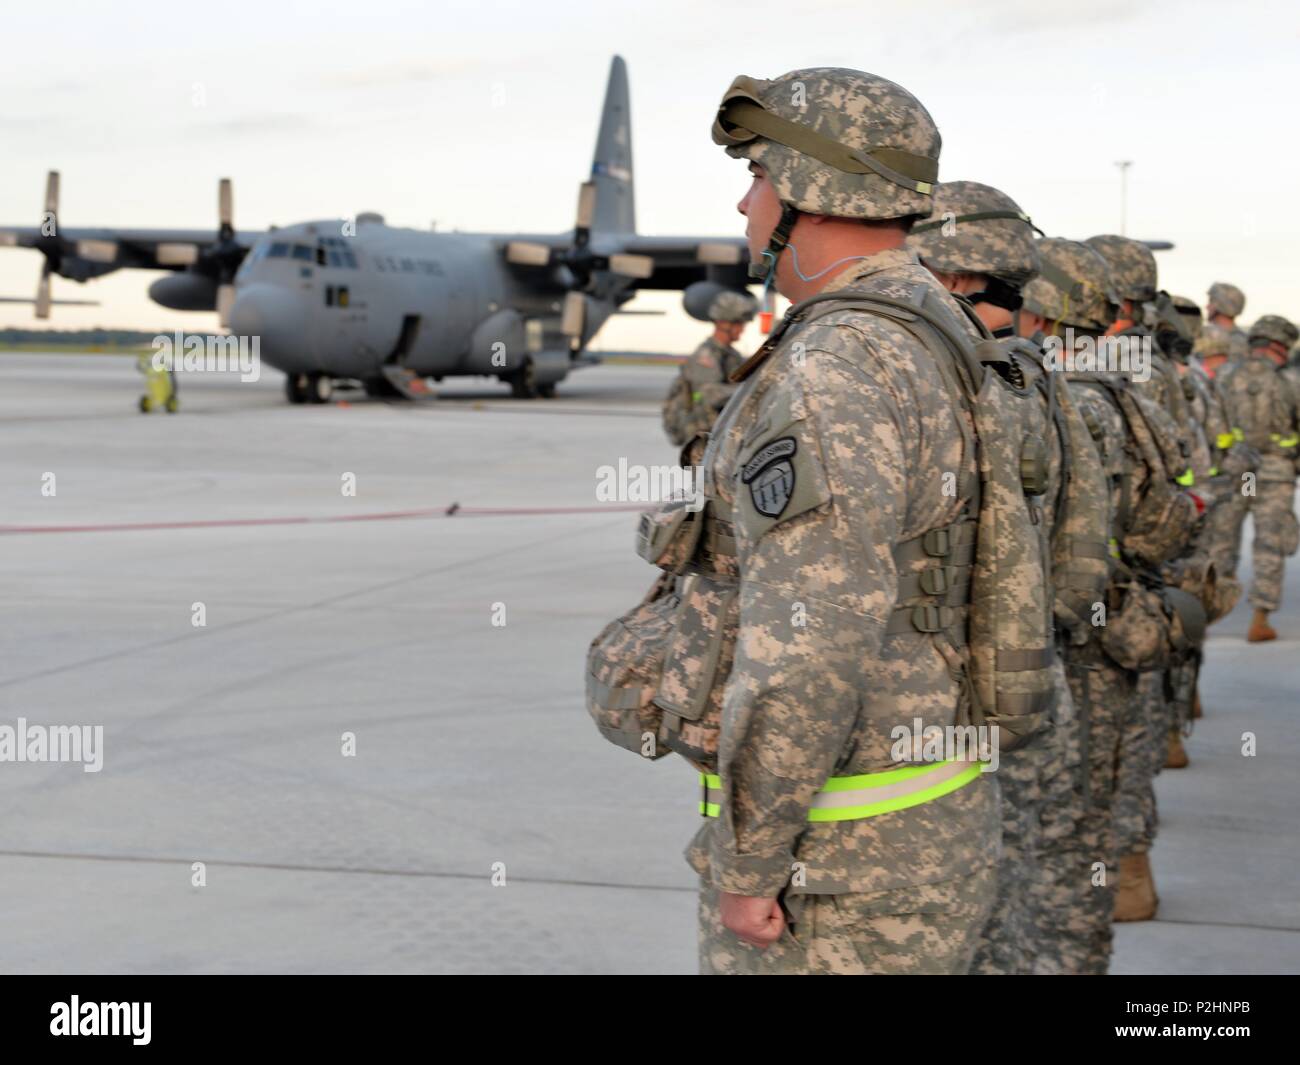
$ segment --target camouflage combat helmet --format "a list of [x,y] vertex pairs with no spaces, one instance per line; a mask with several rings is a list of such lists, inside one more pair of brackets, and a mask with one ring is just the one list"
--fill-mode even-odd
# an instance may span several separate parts
[[1112,288],[1106,260],[1088,244],[1057,238],[1047,238],[1038,243],[1041,260],[1039,273],[1023,290],[1024,308],[1051,321],[1096,333],[1104,332],[1114,320],[1118,301]]
[[707,317],[711,322],[748,322],[756,315],[757,303],[748,293],[725,291],[718,294],[709,305]]
[[953,181],[935,186],[932,218],[913,226],[906,243],[931,269],[947,273],[983,273],[1018,289],[1038,273],[1040,257],[1034,233],[1039,232],[1030,219],[1008,195],[990,186],[968,181]]
[[1135,305],[1154,299],[1157,289],[1157,267],[1154,253],[1141,241],[1117,235],[1100,235],[1089,238],[1085,243],[1101,255],[1109,268],[1113,288],[1120,300],[1131,300]]
[[713,140],[735,158],[744,158],[763,166],[781,203],[802,212],[868,220],[884,220],[930,215],[932,190],[937,178],[941,139],[930,113],[903,87],[876,75],[844,68],[812,68],[792,71],[772,81],[737,76],[725,94],[712,127]]
[[1172,299],[1172,304],[1182,319],[1184,328],[1194,343],[1202,336],[1203,328],[1203,316],[1200,307],[1192,300],[1186,297],[1175,295]]
[[1300,331],[1290,320],[1278,315],[1264,315],[1249,328],[1248,339],[1252,348],[1269,342],[1277,343],[1288,349],[1300,339]]
[[1225,282],[1215,282],[1209,287],[1207,305],[1211,313],[1218,312],[1234,318],[1241,314],[1245,305],[1245,296],[1240,288]]

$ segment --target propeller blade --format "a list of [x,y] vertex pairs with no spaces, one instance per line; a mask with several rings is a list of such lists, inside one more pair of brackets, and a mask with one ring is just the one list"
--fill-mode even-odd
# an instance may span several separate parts
[[581,184],[580,188],[575,225],[575,235],[582,233],[582,238],[577,242],[585,244],[585,239],[590,230],[594,218],[597,192],[595,181],[588,181]]
[[652,257],[634,254],[616,254],[609,257],[609,269],[613,272],[624,277],[636,279],[646,279],[652,277],[654,270],[654,261]]
[[47,173],[47,179],[45,195],[45,212],[50,215],[57,215],[60,195],[60,172],[52,170]]
[[49,319],[51,302],[50,279],[48,266],[42,267],[35,303],[35,317],[39,319]]
[[118,252],[118,245],[116,241],[94,240],[88,240],[77,241],[76,248],[76,253],[78,257],[92,262],[111,263],[116,260]]
[[161,243],[157,245],[156,254],[157,262],[161,265],[187,266],[197,262],[199,255],[199,249],[197,245],[190,243]]
[[586,300],[581,292],[571,291],[565,295],[560,326],[562,334],[576,340],[580,339],[584,331],[586,315]]
[[230,315],[235,299],[235,287],[231,284],[223,284],[218,287],[217,298],[217,309],[219,317],[219,322],[222,328],[229,328]]
[[506,251],[506,261],[513,264],[544,267],[550,263],[551,250],[548,246],[532,242],[512,241],[507,244]]
[[219,222],[222,228],[233,229],[233,186],[230,178],[220,178],[219,185],[218,205],[219,211]]
[[742,254],[741,249],[738,245],[719,243],[711,243],[705,242],[697,246],[697,262],[714,265],[736,265],[740,263]]

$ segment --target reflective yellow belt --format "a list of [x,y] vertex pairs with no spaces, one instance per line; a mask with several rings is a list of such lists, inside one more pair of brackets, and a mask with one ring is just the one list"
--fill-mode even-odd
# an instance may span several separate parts
[[1300,436],[1293,435],[1284,438],[1279,433],[1274,433],[1269,435],[1271,440],[1283,448],[1291,448],[1296,446],[1300,441]]
[[[955,791],[977,779],[981,771],[981,763],[953,760],[931,764],[915,765],[874,773],[830,778],[823,790],[817,793],[807,815],[810,822],[826,822],[861,819],[920,805]],[[699,804],[699,812],[706,817],[718,817],[723,797],[720,776],[701,773],[702,798]]]

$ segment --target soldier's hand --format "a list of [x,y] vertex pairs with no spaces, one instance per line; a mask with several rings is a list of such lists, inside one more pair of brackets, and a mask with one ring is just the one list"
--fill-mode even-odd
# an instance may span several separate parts
[[775,898],[752,897],[724,892],[720,896],[720,911],[723,925],[744,941],[760,949],[765,949],[779,939],[785,927],[784,913]]

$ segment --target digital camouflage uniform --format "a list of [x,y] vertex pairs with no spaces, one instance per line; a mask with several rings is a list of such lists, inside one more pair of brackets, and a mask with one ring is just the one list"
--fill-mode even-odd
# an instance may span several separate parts
[[[1239,562],[1242,526],[1247,513],[1253,517],[1255,529],[1253,548],[1254,571],[1249,600],[1256,609],[1271,612],[1280,607],[1285,558],[1294,552],[1297,532],[1294,504],[1298,436],[1300,432],[1300,400],[1288,371],[1275,367],[1271,358],[1257,346],[1242,360],[1224,366],[1215,378],[1234,432],[1260,455],[1252,477],[1240,475],[1212,514],[1213,539],[1224,548],[1223,567],[1228,576],[1234,576]],[[1251,328],[1251,342],[1259,346],[1273,339],[1289,348],[1297,329],[1280,316],[1265,316]],[[1244,391],[1270,387],[1269,376],[1275,375],[1273,411],[1266,424],[1257,424],[1246,409]]]
[[[963,691],[956,662],[945,655],[945,635],[894,626],[926,562],[920,558],[895,559],[895,547],[955,521],[966,502],[945,491],[945,473],[964,479],[976,471],[955,419],[969,419],[947,388],[935,352],[885,317],[831,303],[804,320],[795,309],[742,370],[743,383],[718,422],[704,458],[711,521],[731,524],[736,542],[738,615],[733,664],[725,681],[717,762],[717,815],[704,820],[687,857],[701,877],[700,964],[705,973],[958,973],[966,971],[992,901],[999,840],[997,783],[986,773],[930,801],[854,820],[810,821],[810,806],[830,777],[896,770],[893,728],[955,724]],[[777,263],[797,210],[869,219],[927,215],[940,138],[926,111],[909,93],[884,79],[850,70],[817,69],[792,72],[773,82],[737,78],[720,109],[713,139],[763,167],[786,212],[764,262]],[[831,279],[822,292],[865,289],[905,299],[925,296],[963,327],[962,313],[909,251],[895,248],[855,263]],[[760,952],[720,925],[717,892],[781,898],[790,920],[779,942]],[[777,140],[789,127],[764,125],[772,114],[868,156],[886,151],[887,163],[839,172]],[[806,106],[792,107],[794,83],[806,94]]]
[[[1109,963],[1115,868],[1118,856],[1112,820],[1122,729],[1133,712],[1136,677],[1104,654],[1095,630],[1085,644],[1064,647],[1065,667],[1071,699],[1059,723],[1065,747],[1044,795],[1042,825],[1044,877],[1039,892],[1039,947],[1032,971],[1041,974],[1097,974],[1106,972]],[[1114,317],[1114,300],[1105,260],[1088,245],[1053,238],[1039,242],[1046,272],[1025,286],[1025,308],[1082,335],[1099,335]],[[1089,381],[1092,375],[1066,373],[1070,393],[1098,445],[1098,458],[1109,479],[1117,485],[1127,436],[1123,416],[1104,389]]]
[[[981,936],[971,972],[984,975],[1030,974],[1042,944],[1040,908],[1051,896],[1044,861],[1044,821],[1052,822],[1052,813],[1044,808],[1049,796],[1060,793],[1058,781],[1065,773],[1066,735],[1073,713],[1058,641],[1055,669],[1057,680],[1052,726],[1029,747],[1003,752],[997,774],[1001,791],[1002,847],[996,903]],[[933,219],[913,228],[908,244],[931,270],[951,275],[981,274],[985,288],[967,296],[976,306],[985,301],[1013,312],[1022,286],[1038,273],[1040,261],[1032,223],[1010,196],[976,182],[947,182],[936,187]],[[1047,442],[1047,489],[1042,496],[1043,525],[1050,539],[1054,534],[1063,458],[1063,444],[1044,394],[1038,435]],[[1074,435],[1086,448],[1072,457],[1073,478],[1099,478],[1097,456],[1063,380],[1054,382],[1061,418],[1077,422]],[[1104,546],[1108,531],[1104,513],[1097,516],[1091,540]],[[1098,482],[1093,494],[1100,498],[1104,489]]]
[[1217,282],[1210,286],[1207,296],[1207,310],[1201,336],[1197,341],[1196,354],[1200,355],[1226,347],[1229,360],[1234,361],[1245,357],[1249,349],[1247,333],[1235,324],[1225,326],[1213,320],[1213,315],[1217,313],[1225,315],[1232,320],[1236,318],[1244,311],[1245,295],[1239,288],[1226,282]]
[[677,427],[669,438],[674,445],[681,446],[693,437],[710,431],[719,413],[737,388],[728,379],[744,360],[740,353],[710,335],[692,354],[680,368],[679,372],[685,387],[678,386],[670,391],[664,403],[681,409],[664,411],[664,425]]

